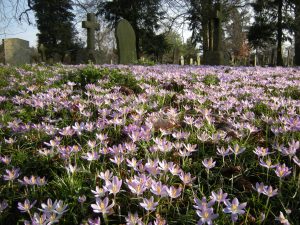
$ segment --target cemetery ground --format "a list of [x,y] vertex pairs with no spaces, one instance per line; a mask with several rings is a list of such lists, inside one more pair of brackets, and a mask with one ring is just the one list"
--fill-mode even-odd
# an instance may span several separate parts
[[0,102],[1,106],[0,127],[1,144],[0,155],[0,224],[160,224],[300,224],[300,163],[299,156],[300,124],[300,70],[295,68],[228,67],[186,66],[120,66],[110,65],[98,66],[90,65],[68,66],[59,65],[53,66],[34,65],[18,67],[0,66]]

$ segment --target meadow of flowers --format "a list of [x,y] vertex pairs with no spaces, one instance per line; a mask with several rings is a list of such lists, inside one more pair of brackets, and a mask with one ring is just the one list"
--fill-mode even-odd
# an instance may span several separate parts
[[51,66],[34,65],[17,68],[0,66],[0,224],[63,224],[86,224],[90,225],[103,224],[153,225],[182,224],[300,224],[300,157],[299,152],[300,130],[300,70],[296,68],[249,68],[173,66],[113,66],[109,65]]

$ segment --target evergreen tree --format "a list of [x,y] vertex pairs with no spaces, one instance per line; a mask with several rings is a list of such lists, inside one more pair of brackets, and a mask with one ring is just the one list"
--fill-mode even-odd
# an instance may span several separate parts
[[292,2],[291,0],[275,0],[271,1],[267,0],[257,0],[252,4],[255,14],[255,21],[253,25],[250,29],[248,38],[251,44],[257,48],[262,47],[267,44],[271,42],[277,43],[277,60],[276,65],[281,66],[283,65],[282,50],[282,45],[284,41],[288,38],[284,33],[285,30],[291,32],[293,19],[289,9],[290,9]]
[[75,16],[72,12],[72,6],[70,0],[32,0],[32,8],[35,12],[37,27],[39,31],[38,35],[38,41],[39,45],[42,44],[46,47],[46,57],[52,57],[54,53],[58,53],[62,56],[68,51],[74,50],[76,46],[75,41],[75,31],[72,22]]

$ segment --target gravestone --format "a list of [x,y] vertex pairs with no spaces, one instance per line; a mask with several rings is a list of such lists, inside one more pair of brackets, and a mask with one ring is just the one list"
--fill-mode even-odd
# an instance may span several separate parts
[[123,19],[118,22],[116,29],[116,36],[118,53],[119,61],[120,64],[132,64],[136,62],[137,62],[136,47],[136,38],[135,33],[131,25],[127,20]]
[[222,43],[222,20],[221,9],[221,5],[220,3],[216,3],[214,7],[215,7],[214,17],[212,18],[213,28],[213,32],[209,32],[214,36],[211,38],[213,42],[212,50],[208,51],[207,54],[207,64],[212,65],[223,65],[224,63],[224,54],[221,47]]
[[46,50],[46,49],[44,45],[42,43],[39,47],[39,51],[41,55],[42,61],[42,62],[46,62],[46,52],[45,54]]
[[180,59],[180,63],[183,67],[184,63],[184,57],[182,55]]
[[67,64],[67,65],[71,64],[71,60],[72,62],[71,57],[68,53],[66,53],[63,58],[63,64]]
[[193,58],[190,58],[190,65],[193,65]]
[[61,63],[62,61],[62,56],[58,53],[54,53],[53,56],[53,63]]
[[255,68],[257,65],[257,55],[255,53],[254,58],[254,63],[253,64]]
[[200,53],[197,53],[197,64],[198,66],[202,64],[201,63]]
[[4,63],[16,66],[30,63],[31,57],[31,51],[29,47],[29,41],[17,38],[10,38],[8,39],[3,39],[4,57]]
[[98,62],[95,50],[95,31],[99,30],[100,26],[97,22],[95,14],[91,13],[88,13],[87,16],[87,21],[83,21],[82,24],[82,28],[86,28],[87,30],[87,53],[85,54],[87,57],[87,61],[91,61],[94,63],[98,63]]

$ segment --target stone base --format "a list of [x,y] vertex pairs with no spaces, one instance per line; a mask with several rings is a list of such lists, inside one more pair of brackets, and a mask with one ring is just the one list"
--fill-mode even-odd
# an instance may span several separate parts
[[206,55],[206,60],[205,60],[207,65],[224,65],[224,53],[220,51],[213,51],[211,52],[207,52]]
[[101,55],[98,51],[93,51],[85,49],[83,50],[79,50],[76,55],[76,64],[86,64],[90,61],[95,64],[99,64],[100,63],[100,59]]

